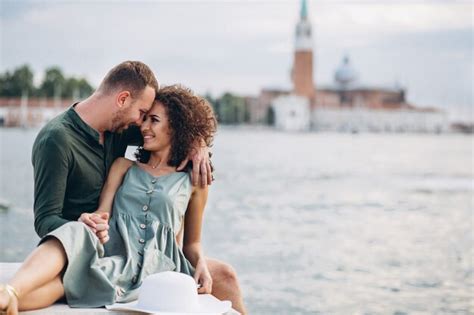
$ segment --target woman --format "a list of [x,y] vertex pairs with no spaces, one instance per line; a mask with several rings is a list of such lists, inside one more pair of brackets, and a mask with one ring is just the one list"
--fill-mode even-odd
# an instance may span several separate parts
[[116,160],[112,166],[101,195],[99,207],[95,213],[106,218],[111,215],[109,235],[111,239],[99,240],[91,229],[81,222],[68,223],[48,234],[21,267],[9,284],[0,288],[0,310],[6,310],[8,314],[17,314],[18,309],[25,310],[46,307],[64,296],[71,307],[95,307],[134,300],[141,282],[147,275],[163,271],[174,270],[191,275],[200,286],[199,293],[211,293],[212,281],[200,243],[200,238],[204,206],[207,199],[207,187],[192,186],[188,172],[177,172],[176,168],[188,154],[194,142],[202,138],[209,147],[216,129],[216,120],[210,106],[203,98],[196,96],[188,89],[176,85],[160,89],[153,105],[141,127],[144,143],[138,159],[143,162],[147,154],[147,163],[132,162],[123,158]]

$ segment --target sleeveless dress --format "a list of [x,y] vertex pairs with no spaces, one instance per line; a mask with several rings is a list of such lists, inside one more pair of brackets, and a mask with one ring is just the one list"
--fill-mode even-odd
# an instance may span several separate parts
[[72,307],[98,307],[119,302],[131,302],[139,296],[137,290],[147,275],[165,271],[176,271],[190,275],[194,275],[194,268],[186,258],[176,240],[176,235],[180,231],[185,213],[192,191],[192,186],[189,173],[183,172],[176,172],[157,177],[153,176],[134,163],[125,174],[122,184],[115,195],[112,216],[109,222],[109,241],[102,246],[94,233],[83,222],[69,222],[46,235],[41,242],[50,237],[55,237],[62,243],[69,261],[63,277],[63,283],[68,304]]

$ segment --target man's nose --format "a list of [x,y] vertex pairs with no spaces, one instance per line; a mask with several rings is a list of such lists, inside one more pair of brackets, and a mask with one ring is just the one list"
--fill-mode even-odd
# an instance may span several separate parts
[[138,126],[140,127],[142,125],[143,121],[143,116],[141,114],[137,117],[139,118],[136,118],[134,123]]

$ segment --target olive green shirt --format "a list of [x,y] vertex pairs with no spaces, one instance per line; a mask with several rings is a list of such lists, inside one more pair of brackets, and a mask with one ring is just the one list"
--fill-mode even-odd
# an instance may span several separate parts
[[80,214],[97,210],[101,190],[113,161],[118,157],[124,156],[128,144],[138,145],[142,141],[138,128],[132,127],[120,134],[109,132],[104,132],[104,144],[99,144],[99,133],[83,121],[76,112],[73,106],[46,124],[39,133],[33,145],[32,160],[34,171],[34,223],[37,234],[41,237],[72,220],[77,220]]

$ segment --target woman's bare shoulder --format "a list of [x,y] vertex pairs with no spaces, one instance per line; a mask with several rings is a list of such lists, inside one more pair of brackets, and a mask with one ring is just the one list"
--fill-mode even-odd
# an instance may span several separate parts
[[120,170],[126,170],[132,166],[135,162],[123,157],[118,157],[114,162],[112,166],[113,169]]

